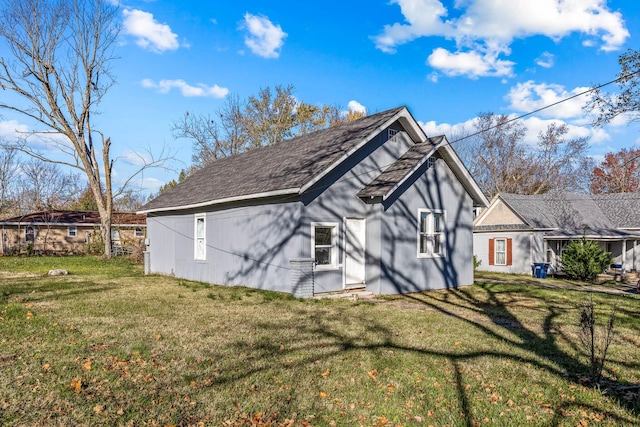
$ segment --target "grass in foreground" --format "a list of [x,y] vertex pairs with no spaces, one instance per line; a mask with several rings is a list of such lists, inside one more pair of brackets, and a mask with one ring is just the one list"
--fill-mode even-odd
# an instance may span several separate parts
[[[640,422],[640,403],[633,393],[611,397],[585,384],[588,368],[576,336],[579,308],[588,296],[583,292],[547,289],[515,284],[484,284],[460,289],[389,298],[382,303],[302,300],[271,292],[213,286],[167,277],[143,276],[140,267],[121,262],[79,258],[0,258],[0,425],[258,425],[272,421],[281,425],[454,425],[634,425]],[[631,386],[640,382],[640,341],[639,296],[593,295],[602,316],[617,303],[618,321],[605,376],[608,381]],[[50,277],[44,275],[49,268],[68,268],[70,276]]]

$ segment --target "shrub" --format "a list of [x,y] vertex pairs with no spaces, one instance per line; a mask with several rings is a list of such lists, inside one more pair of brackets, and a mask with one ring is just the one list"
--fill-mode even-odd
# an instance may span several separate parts
[[584,238],[570,242],[563,253],[562,258],[563,270],[569,278],[585,281],[594,281],[598,274],[602,273],[611,262],[611,258],[610,253],[605,251],[595,242],[587,240]]
[[589,358],[590,374],[590,380],[593,385],[599,386],[609,347],[613,338],[613,334],[616,315],[616,306],[614,305],[606,325],[598,335],[596,328],[596,322],[595,307],[592,296],[583,306],[580,314],[579,329],[579,336],[583,349],[587,354]]
[[476,255],[473,255],[473,261],[474,271],[478,271],[477,270],[480,266],[482,262],[482,260],[479,260]]

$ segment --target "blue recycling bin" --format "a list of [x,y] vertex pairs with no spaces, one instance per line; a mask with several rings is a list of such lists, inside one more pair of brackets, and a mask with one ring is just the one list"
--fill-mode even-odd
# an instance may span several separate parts
[[544,279],[546,279],[547,276],[548,264],[544,263],[534,263],[532,268],[533,276],[537,278]]

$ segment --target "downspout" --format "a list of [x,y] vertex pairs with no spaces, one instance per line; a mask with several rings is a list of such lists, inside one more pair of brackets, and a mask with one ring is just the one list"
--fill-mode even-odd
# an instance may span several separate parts
[[532,231],[529,238],[530,250],[530,260],[529,264],[530,266],[533,265],[533,260],[534,242],[534,235]]

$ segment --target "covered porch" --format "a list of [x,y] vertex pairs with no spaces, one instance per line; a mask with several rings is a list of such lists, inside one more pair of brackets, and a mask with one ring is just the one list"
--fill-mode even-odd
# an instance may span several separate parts
[[562,255],[567,245],[572,241],[584,238],[588,240],[597,242],[600,247],[607,252],[611,253],[612,261],[609,273],[623,275],[627,273],[635,273],[640,271],[640,233],[633,231],[611,230],[602,230],[597,233],[592,232],[581,234],[573,233],[547,232],[544,237],[544,245],[546,253],[546,261],[549,265],[549,271],[552,275],[562,272]]

